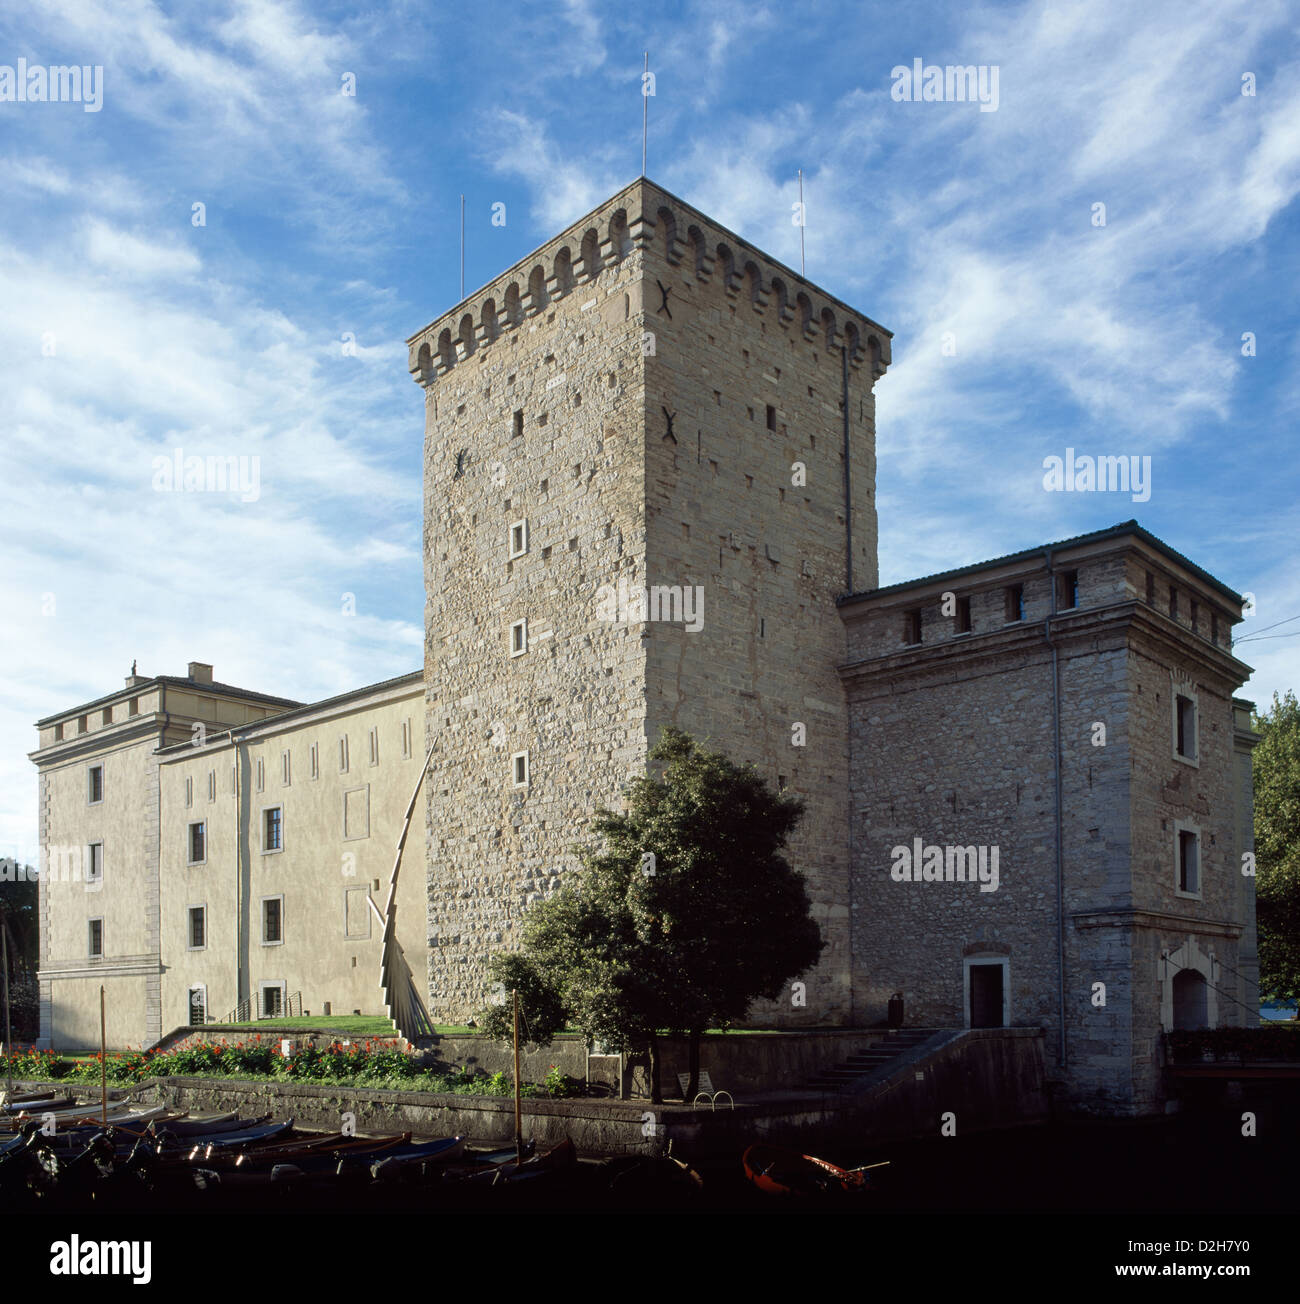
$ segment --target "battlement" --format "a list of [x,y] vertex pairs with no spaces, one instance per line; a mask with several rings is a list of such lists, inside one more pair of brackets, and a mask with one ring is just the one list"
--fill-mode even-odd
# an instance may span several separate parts
[[629,256],[657,248],[667,264],[692,271],[699,282],[717,287],[731,303],[748,302],[756,313],[768,315],[784,330],[798,332],[808,343],[834,350],[847,348],[850,365],[856,370],[867,364],[872,384],[889,366],[891,333],[647,179],[640,178],[408,339],[409,369],[416,382],[427,388],[480,351],[541,313],[556,299],[597,283],[603,274],[618,270]]

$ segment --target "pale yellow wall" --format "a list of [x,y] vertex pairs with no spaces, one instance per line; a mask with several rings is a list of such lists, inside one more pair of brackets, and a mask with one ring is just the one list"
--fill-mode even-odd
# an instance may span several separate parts
[[[125,957],[143,957],[151,951],[144,902],[154,875],[150,760],[156,738],[143,738],[120,750],[111,749],[111,735],[105,735],[105,746],[89,754],[52,765],[45,771],[47,804],[43,871],[48,925],[48,948],[42,955],[42,969],[52,971],[71,965],[80,967],[88,964],[87,921],[95,916],[104,917],[104,955],[106,964]],[[100,840],[104,848],[102,885],[84,882],[84,868],[76,881],[68,881],[67,872],[74,865],[84,865],[87,845]],[[104,765],[104,800],[96,806],[88,803],[88,768],[100,764]]]
[[[156,686],[147,691],[128,692],[119,700],[97,709],[85,711],[72,711],[56,719],[52,719],[39,730],[39,747],[43,748],[69,742],[128,723],[138,722],[136,717],[146,717],[160,710],[161,688]],[[86,729],[83,734],[79,728],[80,715],[86,715]],[[103,719],[104,709],[108,709],[112,719],[106,723]],[[132,712],[131,705],[133,698],[137,709]],[[59,726],[62,726],[62,738],[58,736]]]
[[142,1046],[142,1031],[146,1024],[146,978],[142,976],[93,975],[85,978],[56,978],[51,983],[51,1010],[52,1046],[59,1051],[94,1050],[100,1046],[100,985],[105,987],[105,1019],[109,1050]]
[[[423,758],[422,687],[418,682],[404,689],[289,722],[274,732],[239,744],[240,789],[247,794],[249,992],[256,993],[262,981],[284,981],[287,995],[301,991],[305,1008],[321,1015],[328,1000],[333,1014],[384,1013],[379,979],[380,929],[371,914],[368,938],[347,939],[344,930],[344,889],[367,887],[382,910],[401,821]],[[187,1022],[188,991],[194,983],[207,983],[209,1017],[224,1017],[236,1004],[236,951],[237,821],[231,774],[237,748],[221,739],[203,748],[162,758],[160,774],[161,826],[161,944],[165,963],[162,1022],[165,1029]],[[421,984],[426,950],[423,805],[419,803],[404,865],[398,904],[399,938]],[[344,838],[344,793],[355,789],[369,790],[368,835]],[[283,944],[262,945],[261,898],[283,894]],[[262,811],[276,804],[283,808],[283,851],[262,853]],[[188,907],[207,904],[207,945],[204,951],[186,950]],[[201,819],[206,824],[207,860],[203,866],[187,866],[188,824]],[[368,740],[371,727],[379,729],[379,760],[371,765]],[[349,745],[348,772],[340,772],[339,740],[346,733]],[[410,755],[402,755],[402,722],[410,722]],[[311,778],[310,748],[319,747],[319,776]],[[290,752],[290,781],[283,783],[282,753]],[[216,771],[217,798],[209,800],[208,775]],[[186,779],[192,780],[192,805],[186,807]],[[257,790],[257,762],[263,763],[263,786]]]

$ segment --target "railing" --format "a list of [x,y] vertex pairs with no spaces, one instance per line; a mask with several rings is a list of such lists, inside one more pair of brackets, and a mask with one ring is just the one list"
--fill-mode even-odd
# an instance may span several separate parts
[[260,1019],[283,1017],[301,1017],[303,1010],[303,995],[299,990],[276,1003],[278,1008],[268,1009],[262,994],[247,998],[220,1020],[213,1022],[228,1023],[245,1023]]

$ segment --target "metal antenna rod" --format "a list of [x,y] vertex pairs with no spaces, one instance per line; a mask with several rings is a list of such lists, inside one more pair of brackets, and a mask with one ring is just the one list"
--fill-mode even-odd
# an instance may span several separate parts
[[642,87],[643,109],[643,129],[642,176],[646,176],[647,127],[648,123],[648,101],[647,86],[648,64],[648,50],[644,54],[644,63]]
[[799,196],[801,257],[801,276],[806,276],[804,244],[804,229],[806,218],[803,200],[802,168],[798,170],[799,187]]

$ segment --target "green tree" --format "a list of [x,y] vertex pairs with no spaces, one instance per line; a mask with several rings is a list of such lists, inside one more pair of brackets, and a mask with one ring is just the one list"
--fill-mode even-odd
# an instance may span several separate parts
[[1300,704],[1290,690],[1281,699],[1275,692],[1270,711],[1256,718],[1253,725],[1262,738],[1253,753],[1257,918],[1259,931],[1260,993],[1263,999],[1294,999],[1300,997]]
[[[492,975],[507,988],[518,985],[533,1039],[548,1040],[562,1017],[593,1040],[613,1049],[648,1053],[653,1101],[661,1100],[659,1038],[664,1032],[686,1035],[691,1043],[689,1099],[697,1088],[700,1037],[706,1028],[727,1026],[744,1018],[756,998],[778,998],[787,982],[815,965],[824,947],[802,879],[781,853],[803,812],[802,801],[773,791],[751,766],[737,766],[721,753],[706,751],[680,730],[666,729],[649,756],[664,772],[635,779],[626,792],[626,813],[600,812],[592,827],[603,846],[574,849],[582,864],[573,882],[533,909],[525,921],[522,952],[493,960]],[[497,1006],[485,1013],[484,1026],[497,1036],[508,1032],[508,1007]]]

